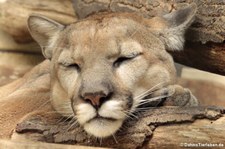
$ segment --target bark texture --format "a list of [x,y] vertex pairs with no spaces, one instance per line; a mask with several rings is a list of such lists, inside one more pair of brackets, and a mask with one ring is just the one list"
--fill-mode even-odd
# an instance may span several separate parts
[[[91,146],[97,146],[115,148],[160,148],[164,147],[170,148],[174,147],[179,148],[181,144],[186,142],[197,143],[212,143],[223,143],[224,139],[225,131],[223,123],[225,122],[225,118],[222,117],[225,112],[224,108],[212,107],[164,107],[160,108],[151,108],[147,111],[139,114],[137,119],[135,118],[126,122],[120,131],[116,133],[114,137],[110,137],[105,139],[97,139],[85,133],[79,125],[75,125],[69,120],[64,119],[59,115],[54,113],[44,112],[49,114],[35,113],[28,116],[20,123],[16,126],[16,132],[13,137],[24,136],[25,140],[41,141],[53,143],[62,143]],[[196,120],[198,119],[205,119],[203,120]]]
[[175,61],[182,64],[192,67],[202,70],[211,72],[216,73],[221,75],[225,75],[225,43],[212,43],[202,44],[195,42],[187,42],[185,47],[183,51],[177,52],[171,52],[172,55]]
[[103,149],[105,148],[91,147],[84,146],[72,145],[66,145],[56,144],[58,145],[54,144],[37,142],[36,143],[32,142],[19,142],[18,144],[18,141],[12,141],[0,140],[0,147],[3,149],[31,149],[29,148],[36,149]]

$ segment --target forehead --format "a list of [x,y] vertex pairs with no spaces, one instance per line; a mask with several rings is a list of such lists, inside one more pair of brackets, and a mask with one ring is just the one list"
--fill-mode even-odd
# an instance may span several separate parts
[[63,46],[66,50],[62,50],[61,56],[63,53],[67,53],[67,57],[71,57],[74,59],[86,58],[90,60],[91,58],[108,57],[114,57],[128,55],[134,53],[143,52],[142,50],[146,49],[145,51],[151,52],[152,54],[157,53],[158,50],[163,49],[163,46],[155,36],[151,34],[147,28],[141,20],[138,21],[131,18],[117,17],[104,18],[102,19],[91,19],[85,20],[69,25],[64,31],[61,37],[63,42],[60,47]]
[[107,19],[103,21],[96,20],[92,20],[84,21],[73,24],[68,27],[67,28],[65,32],[66,38],[66,42],[70,47],[76,51],[90,52],[94,53],[95,51],[99,51],[103,54],[105,52],[113,54],[120,52],[121,48],[128,46],[130,44],[135,46],[139,43],[133,41],[132,38],[132,34],[137,30],[133,27],[135,26],[135,22],[131,20],[125,19],[111,18],[113,19]]

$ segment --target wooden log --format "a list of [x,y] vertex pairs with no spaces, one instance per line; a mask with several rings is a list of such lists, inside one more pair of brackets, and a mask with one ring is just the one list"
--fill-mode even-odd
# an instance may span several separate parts
[[[210,107],[164,107],[160,108],[151,108],[147,111],[138,115],[137,119],[130,120],[125,123],[121,130],[116,133],[113,137],[102,139],[97,139],[84,132],[81,127],[77,125],[73,126],[70,120],[62,119],[62,117],[52,111],[42,111],[42,113],[34,113],[29,115],[20,123],[16,126],[16,133],[11,137],[15,140],[23,140],[40,141],[54,143],[72,144],[90,146],[117,148],[129,148],[133,149],[138,148],[149,148],[174,147],[179,148],[182,143],[224,143],[225,130],[224,127],[225,117],[222,117],[225,112],[224,108]],[[202,120],[194,121],[197,119],[202,119],[206,117],[206,120]]]
[[0,1],[0,28],[6,32],[12,35],[14,39],[18,42],[27,43],[29,43],[32,39],[27,29],[27,17],[33,13],[41,14],[53,19],[54,19],[60,22],[66,23],[70,23],[76,21],[76,17],[73,10],[71,0],[40,0],[36,1],[26,0],[3,0],[5,1]]
[[166,149],[170,148],[174,149],[183,148],[223,148],[225,147],[225,139],[224,135],[225,131],[224,127],[225,117],[222,118],[215,121],[207,120],[198,120],[193,123],[189,124],[178,124],[167,126],[163,126],[159,127],[154,131],[154,135],[153,136],[148,143],[147,142],[143,148],[159,149],[158,148],[162,149]]
[[105,149],[107,148],[90,147],[85,146],[71,145],[53,144],[47,143],[35,142],[37,143],[31,142],[14,141],[2,140],[0,140],[0,148],[3,149],[31,149],[29,148],[36,149]]
[[170,52],[174,58],[175,61],[182,64],[202,70],[211,72],[216,73],[221,75],[225,75],[225,43],[212,43],[203,44],[195,42],[188,42],[185,47],[183,51],[180,51]]

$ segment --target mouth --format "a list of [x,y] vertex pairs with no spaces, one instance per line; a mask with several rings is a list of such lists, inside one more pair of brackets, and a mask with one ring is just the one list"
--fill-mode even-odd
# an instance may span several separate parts
[[86,123],[83,126],[84,130],[88,133],[94,136],[99,138],[103,138],[113,135],[121,126],[123,122],[122,120],[118,120],[110,118],[109,118],[98,117],[94,118],[90,120]]
[[117,120],[118,119],[106,117],[100,116],[98,113],[96,116],[86,122],[86,123],[90,123],[92,121],[104,121],[113,122]]
[[124,114],[124,112],[123,108],[121,104],[123,102],[119,102],[115,100],[110,100],[105,103],[97,110],[90,105],[91,104],[83,103],[75,106],[76,111],[74,113],[79,123],[84,129],[87,133],[95,137],[99,138],[103,138],[111,136],[115,134],[121,127],[123,123],[126,118],[126,114]]

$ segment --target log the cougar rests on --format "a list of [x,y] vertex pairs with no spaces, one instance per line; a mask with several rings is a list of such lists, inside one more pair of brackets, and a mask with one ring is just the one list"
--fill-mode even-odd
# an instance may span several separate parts
[[[26,108],[33,109],[27,112],[33,111],[32,116],[36,113],[40,115],[44,115],[49,112],[54,111],[71,120],[71,125],[75,125],[75,123],[89,135],[99,138],[105,138],[116,134],[125,122],[138,113],[142,112],[157,106],[195,106],[199,103],[189,90],[175,84],[176,76],[176,72],[173,60],[167,51],[178,50],[182,50],[184,39],[185,30],[189,27],[192,22],[196,12],[196,5],[191,5],[184,8],[163,16],[146,19],[132,13],[112,13],[104,12],[92,15],[84,19],[69,25],[63,25],[45,17],[37,15],[30,16],[28,20],[28,25],[31,35],[39,44],[42,48],[42,51],[47,60],[35,68],[29,73],[19,82],[21,87],[17,89],[22,91],[23,88],[28,88],[36,92],[24,97],[16,96],[13,100],[18,104],[11,108],[23,114],[19,116],[15,115],[11,115],[11,119],[14,119],[10,125],[15,126],[26,113]],[[50,69],[50,100],[36,95],[44,90],[40,86],[48,85],[49,80],[48,69]],[[6,129],[4,135],[9,135],[11,131]],[[29,102],[24,102],[26,97],[29,96]],[[46,105],[54,107],[45,109]],[[3,103],[11,102],[5,99]],[[40,106],[36,104],[41,101]],[[34,80],[39,78],[39,82]]]

